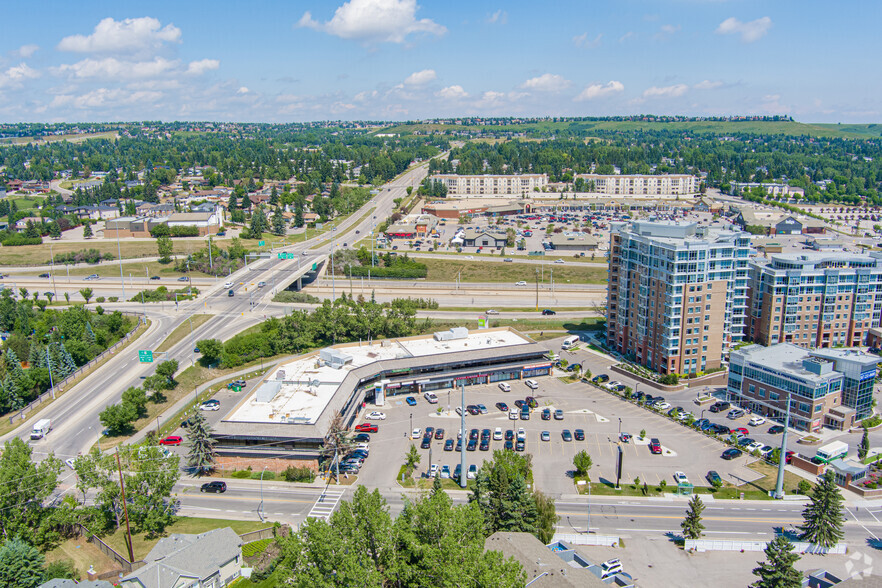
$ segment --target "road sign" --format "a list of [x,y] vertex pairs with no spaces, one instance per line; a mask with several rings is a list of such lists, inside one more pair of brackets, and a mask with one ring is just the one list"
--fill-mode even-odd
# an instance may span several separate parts
[[260,240],[258,243],[258,246],[262,246],[261,247],[265,245],[265,241],[264,240]]
[[278,259],[294,259],[295,255],[292,253],[287,253],[281,252],[283,253],[278,253]]
[[144,363],[153,363],[153,354],[152,350],[139,350],[138,353],[139,358],[139,362]]

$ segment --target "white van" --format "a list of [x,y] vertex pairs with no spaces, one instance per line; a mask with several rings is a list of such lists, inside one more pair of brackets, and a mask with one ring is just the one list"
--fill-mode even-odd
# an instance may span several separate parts
[[561,345],[561,350],[567,350],[573,347],[578,344],[580,340],[579,336],[574,335],[566,338]]

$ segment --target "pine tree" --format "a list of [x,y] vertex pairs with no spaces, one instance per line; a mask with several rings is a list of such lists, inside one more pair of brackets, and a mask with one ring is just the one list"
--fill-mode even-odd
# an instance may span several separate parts
[[190,425],[188,429],[187,438],[190,447],[187,458],[188,464],[194,471],[195,476],[210,473],[214,468],[216,459],[215,440],[211,437],[212,429],[199,410],[190,420]]
[[28,363],[31,368],[40,367],[44,367],[45,363],[45,353],[42,346],[38,341],[32,341],[29,350]]
[[759,581],[751,585],[755,588],[800,588],[802,584],[802,574],[792,566],[799,558],[798,554],[793,553],[793,545],[785,538],[779,535],[769,543],[764,551],[766,558],[766,562],[759,562],[759,567],[752,569],[753,574],[759,577]]
[[519,475],[515,475],[507,489],[499,504],[498,521],[498,530],[503,531],[535,533],[538,514],[535,501],[528,489],[524,478]]
[[86,238],[90,238],[94,235],[93,234],[91,227],[91,223],[89,221],[85,221],[83,227],[83,237]]
[[804,524],[800,528],[802,532],[799,539],[826,548],[834,547],[844,536],[843,527],[844,522],[843,507],[843,498],[835,482],[833,471],[828,470],[814,487],[811,494],[811,501],[803,511]]
[[16,385],[20,385],[25,376],[24,371],[14,350],[9,347],[6,351],[5,356],[7,373]]
[[304,223],[304,208],[302,202],[295,202],[295,211],[294,226],[298,228],[303,227]]
[[249,228],[252,238],[257,238],[259,239],[262,234],[268,228],[268,224],[265,213],[262,207],[258,207],[253,214],[251,219],[251,223]]
[[60,363],[61,367],[60,372],[64,378],[78,370],[76,364],[71,355],[62,342],[60,345]]
[[701,515],[705,507],[698,495],[694,495],[688,504],[689,508],[686,513],[686,518],[680,523],[683,530],[683,535],[685,539],[699,539],[705,527],[701,523]]
[[274,234],[280,236],[285,235],[285,220],[281,213],[281,209],[277,207],[275,210],[272,221],[272,229]]
[[870,448],[870,444],[868,431],[867,427],[863,427],[863,434],[858,450],[858,455],[861,460],[867,457]]
[[272,186],[269,204],[274,207],[278,205],[278,193],[277,189],[275,185]]
[[87,321],[85,328],[85,335],[87,342],[94,345],[96,342],[96,338],[93,330],[90,323]]
[[44,568],[45,558],[37,549],[21,539],[17,538],[6,541],[0,549],[0,585],[9,588],[31,588],[40,584],[45,580],[45,573]]

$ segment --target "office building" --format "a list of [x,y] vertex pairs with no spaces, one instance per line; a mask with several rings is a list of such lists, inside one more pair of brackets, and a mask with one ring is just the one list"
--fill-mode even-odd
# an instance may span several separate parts
[[858,420],[869,415],[872,407],[872,390],[877,364],[881,359],[854,349],[836,349],[808,350],[789,343],[782,343],[767,347],[755,344],[731,351],[727,392],[730,399],[755,413],[783,422],[786,414],[788,396],[791,397],[791,426],[800,430],[819,431],[823,426],[846,431]]
[[879,327],[882,313],[882,253],[865,254],[841,253],[775,254],[766,259],[757,258],[750,261],[751,275],[749,289],[750,304],[747,335],[752,341],[765,345],[787,342],[804,347],[859,346],[863,344],[871,327]]
[[696,177],[688,174],[674,174],[652,175],[646,174],[620,175],[577,174],[574,178],[581,178],[588,186],[588,192],[612,195],[634,195],[668,197],[672,196],[691,195],[698,193],[698,181]]
[[548,178],[546,174],[494,175],[472,175],[440,174],[429,177],[433,181],[441,181],[447,186],[447,197],[459,198],[472,197],[497,197],[517,195],[527,195],[535,191],[540,191],[548,185]]
[[692,223],[633,221],[629,223],[611,223],[610,259],[608,276],[607,341],[609,347],[660,373],[694,373],[721,367],[725,351],[742,340],[747,308],[748,258],[751,252],[749,235],[744,232],[705,227]]

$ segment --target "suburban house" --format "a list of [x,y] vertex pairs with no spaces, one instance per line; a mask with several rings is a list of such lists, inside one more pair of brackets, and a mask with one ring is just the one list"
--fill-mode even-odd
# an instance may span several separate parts
[[25,217],[15,222],[15,227],[17,231],[22,231],[26,229],[28,223],[31,222],[34,224],[39,226],[43,223],[43,219],[39,217]]
[[227,527],[196,535],[188,534],[174,534],[160,540],[145,559],[147,565],[131,573],[120,581],[119,586],[127,588],[155,588],[184,587],[217,588],[227,586],[240,576],[242,563],[242,540],[231,528]]

